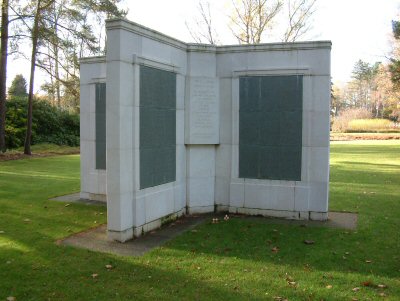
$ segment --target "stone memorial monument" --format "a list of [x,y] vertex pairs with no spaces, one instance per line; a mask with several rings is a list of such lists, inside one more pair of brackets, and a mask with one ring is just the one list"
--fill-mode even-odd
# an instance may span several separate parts
[[186,214],[204,213],[216,211],[297,219],[326,220],[328,209],[329,155],[330,54],[331,45],[329,41],[220,46],[185,43],[127,20],[114,19],[107,21],[107,56],[81,59],[81,197],[107,202],[108,235],[112,239],[123,242],[158,227],[166,220]]

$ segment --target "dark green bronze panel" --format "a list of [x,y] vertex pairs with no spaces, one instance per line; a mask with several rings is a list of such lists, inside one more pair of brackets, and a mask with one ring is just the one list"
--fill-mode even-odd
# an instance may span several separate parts
[[96,135],[95,152],[96,150],[95,159],[96,169],[106,169],[106,83],[97,83],[95,86],[95,137]]
[[241,77],[239,81],[239,100],[240,104],[239,113],[239,177],[246,178],[284,180],[301,180],[302,121],[302,104],[303,84],[302,75],[296,76],[253,76]]
[[144,66],[140,66],[140,188],[142,189],[159,185],[175,181],[176,177],[176,75],[175,73]]

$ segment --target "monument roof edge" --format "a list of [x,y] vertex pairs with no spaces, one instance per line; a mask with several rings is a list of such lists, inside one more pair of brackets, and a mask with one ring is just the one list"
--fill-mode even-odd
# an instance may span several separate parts
[[294,42],[286,43],[288,42],[272,43],[253,44],[235,45],[222,45],[216,47],[216,53],[232,52],[253,51],[263,51],[267,50],[272,51],[307,50],[318,49],[331,49],[332,45],[332,41],[307,41],[305,42]]
[[80,63],[82,64],[99,63],[105,63],[106,61],[106,56],[92,56],[90,57],[81,57],[79,60]]
[[122,29],[147,37],[151,39],[158,40],[176,47],[185,50],[187,49],[187,44],[184,42],[177,39],[155,30],[134,22],[124,18],[115,18],[106,20],[106,30],[118,29]]

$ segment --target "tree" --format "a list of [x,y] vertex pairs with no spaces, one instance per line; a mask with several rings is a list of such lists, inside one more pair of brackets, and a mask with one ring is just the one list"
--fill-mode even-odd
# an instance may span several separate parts
[[16,75],[12,82],[8,92],[9,95],[18,96],[26,96],[27,94],[27,82],[25,78],[24,78],[22,74],[17,74],[19,75]]
[[198,2],[198,10],[200,17],[194,20],[194,26],[196,29],[192,29],[188,22],[185,22],[186,27],[192,37],[196,43],[206,43],[214,45],[218,43],[217,33],[213,25],[213,21],[210,6],[210,2]]
[[274,19],[280,11],[283,5],[283,0],[265,0],[237,0],[239,1],[233,2],[234,12],[230,18],[232,23],[230,27],[232,32],[240,44],[257,44],[261,42],[266,31],[266,30],[271,28]]
[[380,63],[379,62],[372,65],[368,63],[361,60],[358,60],[355,64],[352,72],[353,84],[356,94],[356,106],[361,108],[365,108],[372,111],[374,110],[374,102],[371,97],[374,90],[376,89],[375,78],[377,74]]
[[41,17],[41,13],[53,3],[53,1],[49,1],[42,6],[42,0],[37,0],[35,17],[34,18],[34,23],[32,31],[32,41],[31,62],[30,77],[29,86],[28,103],[27,126],[24,147],[24,154],[31,155],[31,151],[30,146],[31,146],[32,128],[32,118],[33,96],[34,81],[36,61],[38,41],[39,39],[39,21]]
[[301,37],[310,30],[311,26],[309,20],[315,11],[315,4],[317,0],[287,0],[288,9],[287,12],[288,27],[283,36],[283,42],[294,42]]
[[0,60],[0,151],[5,152],[6,148],[5,139],[6,105],[6,84],[7,68],[8,46],[8,33],[9,19],[8,15],[9,5],[9,0],[3,0],[1,10],[2,14],[1,19],[1,42],[0,51],[1,55]]
[[400,90],[400,21],[392,21],[392,29],[394,41],[393,46],[392,56],[390,59],[389,70],[391,75],[391,79],[394,85],[394,89]]

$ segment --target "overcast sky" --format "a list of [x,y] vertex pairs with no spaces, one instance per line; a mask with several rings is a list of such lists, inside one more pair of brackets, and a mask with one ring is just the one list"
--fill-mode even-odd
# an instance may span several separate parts
[[[400,11],[400,0],[317,0],[317,9],[313,18],[313,30],[306,36],[307,40],[332,40],[332,71],[333,82],[337,83],[349,80],[355,62],[359,59],[372,63],[379,61],[385,61],[390,50],[391,20],[396,19]],[[190,24],[197,14],[198,0],[124,0],[124,6],[130,10],[126,18],[186,42],[193,42],[185,25],[185,20]],[[213,16],[221,42],[225,44],[235,44],[236,42],[229,29],[226,25],[228,21],[227,17],[230,12],[230,0],[211,0]],[[8,84],[13,79],[15,75],[21,73],[28,79],[30,73],[24,58],[9,62]],[[43,75],[39,75],[35,87],[37,92],[43,80]],[[270,42],[279,41],[278,37],[270,37]],[[277,22],[276,26],[280,26],[281,21]]]

